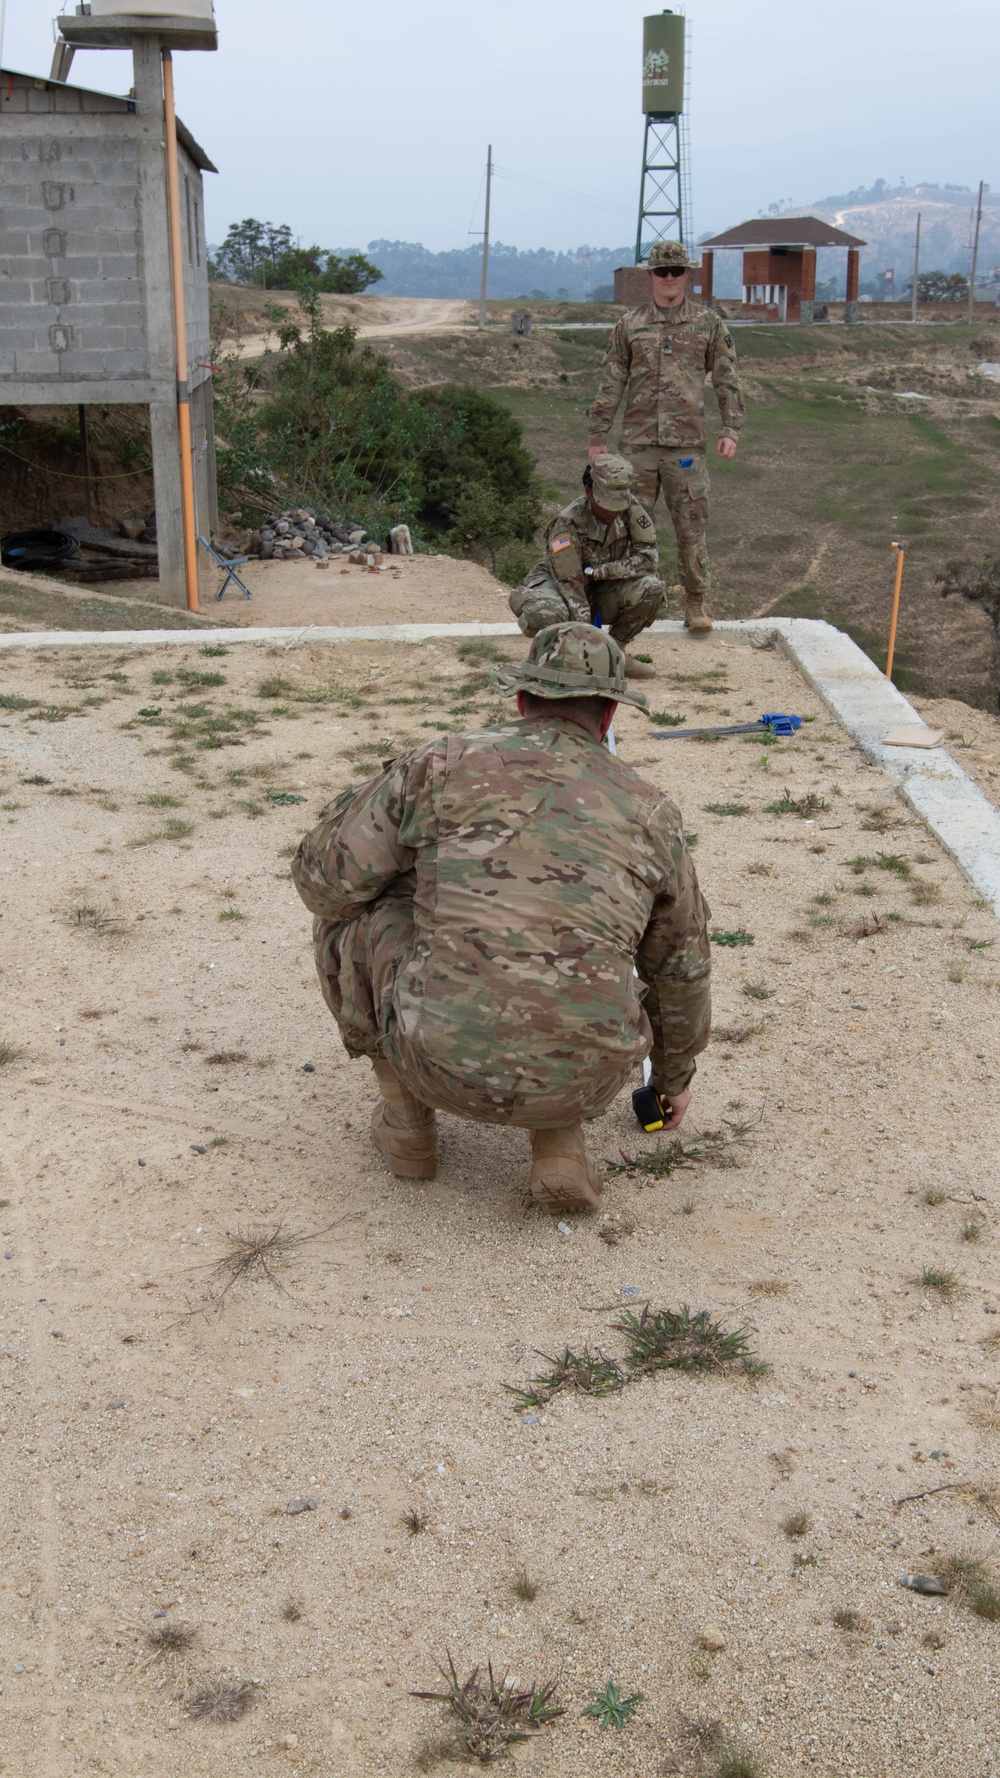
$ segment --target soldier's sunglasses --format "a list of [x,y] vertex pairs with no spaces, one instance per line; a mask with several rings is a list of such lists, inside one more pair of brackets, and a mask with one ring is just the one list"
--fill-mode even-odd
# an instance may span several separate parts
[[682,278],[686,276],[688,268],[674,267],[657,267],[653,269],[653,275],[658,278]]

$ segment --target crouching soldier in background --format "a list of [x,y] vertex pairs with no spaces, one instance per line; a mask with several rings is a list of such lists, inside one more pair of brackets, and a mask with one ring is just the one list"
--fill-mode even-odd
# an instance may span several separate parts
[[[553,518],[546,532],[546,556],[511,595],[509,603],[523,633],[529,637],[554,624],[600,621],[623,650],[657,617],[665,615],[663,584],[657,572],[658,553],[652,520],[630,491],[631,467],[620,455],[599,456],[583,473],[584,493]],[[626,678],[652,678],[656,672],[652,666],[625,655]]]

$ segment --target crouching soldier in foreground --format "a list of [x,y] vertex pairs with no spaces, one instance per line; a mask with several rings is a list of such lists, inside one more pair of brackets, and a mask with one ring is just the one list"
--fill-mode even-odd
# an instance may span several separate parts
[[677,1128],[687,1109],[696,1056],[708,1041],[710,1022],[707,914],[674,803],[601,745],[619,701],[646,702],[626,687],[622,653],[611,638],[588,624],[548,627],[536,637],[527,661],[498,669],[504,690],[516,694],[520,719],[484,732],[432,740],[395,762],[374,782],[340,795],[301,844],[291,868],[299,893],[314,916],[315,955],[322,991],[350,1056],[371,1058],[381,1094],[371,1132],[392,1173],[404,1178],[433,1178],[436,1167],[435,1107],[467,1119],[526,1128],[531,1144],[530,1192],[552,1214],[599,1209],[602,1182],[587,1158],[582,1121],[602,1114],[651,1051],[652,1084],[671,1107],[666,1129]]
[[[598,615],[622,650],[659,616],[665,615],[664,588],[657,571],[658,552],[653,522],[630,490],[631,466],[621,456],[601,455],[583,472],[584,492],[553,519],[546,530],[546,558],[532,569],[523,585],[512,593],[509,602],[524,635],[531,637],[550,625],[575,621],[594,622]],[[655,677],[654,667],[626,655],[626,678],[635,679]]]

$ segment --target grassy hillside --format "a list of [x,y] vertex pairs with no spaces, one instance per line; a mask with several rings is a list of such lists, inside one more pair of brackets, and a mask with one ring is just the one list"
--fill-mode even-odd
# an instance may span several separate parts
[[[901,533],[909,542],[897,658],[901,686],[996,706],[990,682],[995,638],[986,615],[961,600],[941,601],[933,579],[949,559],[1000,552],[1000,387],[970,373],[980,360],[1000,360],[1000,328],[866,326],[739,329],[735,338],[747,385],[748,419],[737,459],[714,465],[711,540],[719,613],[730,617],[775,613],[824,617],[847,631],[883,665],[895,558],[889,546]],[[494,390],[521,420],[554,509],[576,491],[586,455],[586,408],[596,385],[606,335],[566,329],[519,339],[476,335],[410,341],[388,349],[403,377],[414,383],[463,379]],[[674,577],[670,526],[660,508],[657,517],[665,574]],[[713,398],[709,392],[710,437],[718,430]]]

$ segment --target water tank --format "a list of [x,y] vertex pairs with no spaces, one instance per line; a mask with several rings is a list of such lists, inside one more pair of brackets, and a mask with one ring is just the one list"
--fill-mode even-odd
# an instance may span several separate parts
[[90,0],[90,14],[94,17],[164,18],[168,19],[179,18],[210,22],[214,21],[213,0]]
[[643,37],[642,109],[644,113],[656,115],[677,115],[683,110],[684,75],[685,21],[683,15],[666,11],[643,18]]

